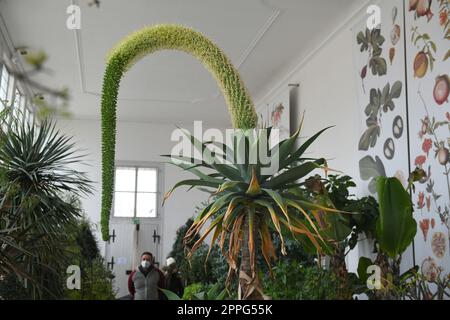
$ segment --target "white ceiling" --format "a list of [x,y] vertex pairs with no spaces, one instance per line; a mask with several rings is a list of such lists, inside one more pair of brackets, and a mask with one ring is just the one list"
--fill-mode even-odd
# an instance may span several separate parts
[[[39,75],[39,81],[50,86],[64,86],[70,88],[71,98],[70,110],[76,119],[100,119],[100,95],[106,54],[119,40],[131,32],[155,23],[177,23],[189,26],[205,34],[221,47],[238,68],[252,96],[259,96],[270,81],[284,72],[293,61],[305,56],[330,34],[352,11],[359,0],[152,0],[101,0],[100,8],[87,6],[90,0],[73,1],[81,6],[81,29],[76,32],[66,29],[66,8],[72,2],[68,0],[0,0],[0,11],[15,46],[26,46],[36,49],[43,49],[49,56],[47,67],[53,71],[51,75]],[[228,125],[229,119],[224,102],[212,77],[196,60],[184,53],[164,51],[146,57],[127,73],[121,84],[118,107],[119,121],[140,121],[175,124],[191,123],[195,120],[203,120],[209,124]]]

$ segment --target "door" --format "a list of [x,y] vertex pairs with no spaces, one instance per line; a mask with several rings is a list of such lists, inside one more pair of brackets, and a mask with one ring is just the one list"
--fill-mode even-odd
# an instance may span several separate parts
[[116,165],[115,172],[115,180],[113,206],[111,214],[110,231],[110,239],[106,245],[105,257],[108,268],[113,272],[114,276],[113,286],[117,292],[117,297],[123,297],[129,294],[128,289],[128,276],[139,265],[141,253],[148,251],[154,255],[155,265],[159,266],[161,257],[160,245],[162,240],[160,235],[162,222],[161,192],[163,188],[162,181],[163,165],[154,163],[137,163],[121,162]]
[[154,255],[156,266],[160,267],[160,247],[161,241],[159,223],[143,222],[136,224],[128,220],[129,221],[112,221],[110,228],[112,233],[106,247],[106,258],[107,266],[113,273],[115,277],[113,281],[113,286],[116,292],[116,297],[122,297],[128,295],[128,280],[129,274],[139,266],[140,260],[140,256],[143,252],[148,251]]

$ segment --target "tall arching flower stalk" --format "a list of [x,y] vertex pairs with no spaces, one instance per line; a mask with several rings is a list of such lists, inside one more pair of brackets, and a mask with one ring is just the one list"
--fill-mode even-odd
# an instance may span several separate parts
[[177,25],[163,24],[145,28],[132,34],[126,38],[113,49],[108,59],[104,76],[101,103],[102,127],[102,205],[101,220],[103,240],[107,241],[109,237],[109,219],[112,201],[114,178],[117,97],[121,80],[126,71],[130,69],[137,61],[149,54],[162,50],[176,50],[186,52],[199,60],[211,73],[215,78],[224,96],[235,128],[247,129],[256,127],[257,118],[252,101],[237,71],[230,61],[216,45],[200,33],[191,29]]
[[[213,242],[219,239],[220,246],[224,249],[224,242],[229,241],[229,251],[224,253],[230,266],[230,272],[240,269],[240,297],[246,299],[258,299],[263,297],[256,265],[256,252],[260,249],[269,267],[275,257],[274,249],[268,228],[272,227],[282,236],[288,231],[306,245],[320,251],[328,246],[316,222],[324,212],[332,210],[317,205],[290,192],[290,188],[299,187],[298,181],[316,169],[321,168],[326,164],[324,159],[302,159],[303,154],[309,146],[323,131],[314,136],[298,148],[295,147],[299,131],[295,135],[279,144],[270,154],[278,153],[279,169],[274,175],[264,175],[259,161],[255,164],[246,163],[239,165],[217,164],[213,161],[199,165],[192,165],[189,159],[183,159],[179,166],[199,177],[199,179],[179,182],[174,188],[184,185],[194,187],[209,187],[215,190],[212,202],[200,213],[188,233],[187,238],[200,234],[203,226],[212,218],[211,224],[193,248],[193,252],[209,233],[213,232]],[[102,234],[105,241],[109,239],[109,220],[112,201],[114,178],[116,114],[117,100],[120,81],[126,71],[137,61],[144,56],[160,50],[177,50],[185,52],[197,58],[214,76],[225,98],[234,128],[243,129],[249,132],[257,126],[257,116],[251,99],[238,73],[229,60],[217,46],[201,34],[191,29],[176,25],[159,25],[145,28],[124,39],[112,52],[109,56],[104,77],[101,106],[102,120],[102,177],[103,181],[102,206]],[[207,173],[201,171],[201,166],[215,172]],[[199,142],[201,153],[208,146]],[[281,251],[285,252],[283,242]]]

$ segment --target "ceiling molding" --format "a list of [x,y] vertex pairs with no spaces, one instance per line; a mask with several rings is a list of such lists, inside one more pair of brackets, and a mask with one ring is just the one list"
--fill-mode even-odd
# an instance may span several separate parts
[[[259,105],[267,101],[272,97],[282,90],[283,87],[288,84],[297,73],[319,52],[333,39],[341,32],[347,28],[354,21],[356,16],[364,10],[373,0],[364,0],[362,5],[359,6],[348,15],[344,20],[344,22],[340,23],[328,37],[327,37],[303,59],[301,59],[298,63],[294,64],[294,67],[288,72],[282,75],[270,83],[264,88],[261,89],[260,92],[267,92],[262,95],[260,94],[256,96],[256,104],[254,105]],[[265,89],[269,88],[269,90]],[[267,0],[260,0],[265,1]]]
[[[272,13],[258,31],[255,36],[241,55],[237,61],[236,66],[238,70],[246,61],[259,43],[278,18],[282,10],[273,7],[267,4],[264,0],[260,0],[260,4],[272,10]],[[80,30],[73,29],[77,63],[78,65],[80,89],[82,94],[100,97],[101,93],[88,90],[86,84],[85,62],[84,55],[83,42]],[[218,88],[216,92],[208,97],[194,99],[178,100],[163,99],[141,98],[119,98],[118,101],[129,101],[152,102],[160,102],[178,104],[194,104],[217,99],[222,95]],[[69,0],[70,4],[75,5],[79,5],[77,0]]]

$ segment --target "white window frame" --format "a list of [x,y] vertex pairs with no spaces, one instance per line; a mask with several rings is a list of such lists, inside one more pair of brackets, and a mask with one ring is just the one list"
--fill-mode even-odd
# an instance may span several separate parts
[[[113,189],[113,195],[111,211],[111,220],[115,222],[122,221],[132,221],[136,219],[141,223],[144,222],[149,222],[153,223],[162,221],[163,216],[164,214],[162,205],[164,188],[164,164],[159,162],[127,161],[116,161],[114,172],[115,177],[117,168],[132,168],[137,169],[141,168],[156,169],[157,173],[157,180],[156,203],[156,217],[136,217],[136,211],[137,201],[136,203],[137,190],[134,191],[135,197],[135,208],[133,217],[125,217],[115,216],[115,207],[114,209],[116,191]],[[137,185],[137,178],[135,182]]]

